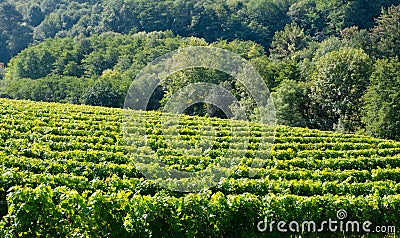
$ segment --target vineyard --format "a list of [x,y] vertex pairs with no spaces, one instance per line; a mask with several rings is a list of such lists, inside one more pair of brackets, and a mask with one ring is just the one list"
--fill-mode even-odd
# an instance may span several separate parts
[[[197,192],[188,193],[169,190],[146,178],[135,166],[134,158],[141,155],[148,156],[144,148],[128,149],[121,129],[124,110],[108,108],[0,99],[0,185],[0,237],[264,237],[301,236],[320,237],[364,236],[385,237],[387,233],[374,233],[376,226],[400,228],[400,142],[379,139],[358,135],[351,135],[282,126],[277,126],[273,149],[263,168],[251,168],[265,137],[272,137],[268,131],[263,130],[264,125],[250,124],[250,132],[242,138],[248,142],[244,147],[233,143],[234,151],[242,155],[229,178],[224,178],[211,188]],[[129,129],[146,132],[149,147],[170,167],[184,171],[201,171],[222,158],[233,140],[230,136],[230,120],[183,116],[180,121],[182,125],[178,134],[168,133],[168,128],[160,127],[160,121],[171,115],[136,111],[133,118],[139,123],[131,123]],[[262,232],[257,228],[260,221],[312,221],[319,224],[330,219],[338,219],[338,210],[346,211],[345,221],[371,222],[371,233],[361,232],[346,232],[343,228],[331,233],[326,229],[313,233],[299,231],[283,233],[278,231],[277,225]],[[215,137],[208,152],[198,154],[195,149],[175,150],[168,147],[167,143],[177,143],[183,140],[190,144],[208,144],[206,132],[199,128],[200,124],[212,125]],[[233,122],[239,129],[241,121]],[[133,128],[144,123],[145,127]],[[250,177],[250,169],[255,173]]]

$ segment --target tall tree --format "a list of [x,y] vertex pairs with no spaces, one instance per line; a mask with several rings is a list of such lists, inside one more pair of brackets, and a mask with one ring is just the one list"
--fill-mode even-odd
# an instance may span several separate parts
[[367,92],[363,98],[365,102],[362,121],[366,124],[366,132],[372,135],[390,139],[400,140],[400,91],[399,93],[400,86],[400,63],[399,58],[393,58],[387,59],[378,60],[375,65],[375,69],[371,77],[371,84],[368,88]]
[[316,71],[312,77],[313,84],[311,93],[311,97],[314,106],[315,122],[319,128],[331,130],[336,129],[348,132],[354,131],[360,127],[360,113],[361,99],[368,85],[371,72],[371,61],[368,55],[359,49],[346,48],[328,53],[320,58],[316,63]]

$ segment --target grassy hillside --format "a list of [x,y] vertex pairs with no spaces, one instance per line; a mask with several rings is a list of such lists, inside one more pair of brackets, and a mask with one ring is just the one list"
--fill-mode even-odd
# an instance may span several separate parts
[[[249,167],[256,158],[255,151],[263,137],[263,125],[250,125],[249,144],[233,174],[210,189],[196,193],[186,193],[170,191],[145,178],[135,167],[131,152],[124,143],[121,120],[124,110],[108,108],[0,99],[0,211],[1,215],[0,230],[1,237],[25,236],[56,237],[241,237],[284,236],[290,234],[301,235],[301,227],[299,233],[279,233],[275,224],[272,231],[259,232],[256,225],[266,217],[270,221],[315,221],[317,225],[329,219],[338,220],[338,210],[345,210],[348,216],[342,221],[371,221],[371,231],[378,225],[400,227],[400,142],[390,141],[355,135],[348,135],[282,126],[277,127],[274,147],[264,167],[255,169],[255,176],[249,177]],[[136,128],[146,131],[150,145],[168,166],[188,171],[201,170],[221,158],[230,140],[228,120],[193,117],[183,117],[181,135],[189,141],[199,141],[199,122],[214,125],[216,141],[209,152],[203,156],[187,156],[183,153],[172,153],[162,144],[165,137],[159,123],[165,116],[152,112],[134,112],[135,121],[146,121],[146,128]],[[359,236],[359,233],[330,232],[326,229],[315,236]],[[374,234],[380,237],[385,234]]]

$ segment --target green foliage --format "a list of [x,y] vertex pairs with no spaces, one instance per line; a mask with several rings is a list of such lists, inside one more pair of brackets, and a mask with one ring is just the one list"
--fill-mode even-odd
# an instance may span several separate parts
[[326,23],[326,26],[323,32],[327,35],[334,35],[338,33],[342,29],[346,27],[346,17],[349,10],[351,2],[349,1],[330,1],[316,0],[316,8],[320,11],[323,18]]
[[33,0],[28,1],[16,0],[1,3],[5,10],[2,14],[2,35],[7,43],[6,52],[0,60],[6,62],[29,44],[35,41],[42,41],[48,38],[98,35],[109,32],[128,34],[144,31],[148,32],[169,30],[180,36],[196,36],[210,42],[220,39],[233,40],[237,39],[254,41],[268,48],[276,31],[282,31],[287,24],[294,22],[316,41],[320,41],[332,35],[339,36],[341,30],[347,27],[357,26],[361,29],[370,29],[374,24],[374,20],[379,14],[380,8],[386,8],[394,4],[398,4],[397,0],[381,0],[372,2],[364,0],[338,1],[305,0],[287,1],[276,1],[270,0],[264,1],[252,0],[218,1],[204,0],[198,1],[166,0],[154,1],[132,0],[97,0],[85,1],[77,0],[41,1]]
[[313,104],[313,113],[315,117],[315,122],[320,128],[330,130],[335,129],[342,130],[346,132],[356,130],[360,125],[360,116],[361,98],[365,91],[369,83],[369,77],[371,73],[371,61],[368,55],[361,50],[344,48],[340,50],[328,53],[320,58],[316,63],[316,70],[313,76],[313,85],[311,89],[311,97]]
[[24,25],[23,17],[20,12],[15,9],[15,6],[7,2],[0,2],[0,58],[0,62],[4,62],[7,63],[9,59],[27,46],[31,40],[30,36],[31,28],[25,24]]
[[139,70],[152,60],[161,55],[176,49],[182,44],[190,44],[190,38],[184,39],[179,37],[175,37],[169,32],[154,32],[150,33],[141,33],[133,35],[123,35],[107,34],[102,36],[63,38],[49,39],[41,43],[32,46],[24,50],[10,61],[8,69],[9,73],[9,79],[30,78],[35,79],[51,75],[62,75],[79,77],[84,76],[89,77],[101,75],[105,70],[114,68],[119,71],[135,71]]
[[363,29],[360,30],[358,27],[354,26],[352,27],[343,29],[341,33],[342,39],[344,45],[351,48],[362,49],[368,54],[371,55],[372,47],[372,43],[371,39],[370,34],[367,30]]
[[314,56],[314,61],[316,61],[320,58],[328,53],[333,52],[331,51],[336,51],[340,50],[343,46],[343,42],[337,37],[330,37],[319,43],[318,47],[315,51]]
[[6,80],[3,92],[6,96],[16,99],[29,99],[37,101],[58,102],[77,104],[83,103],[82,98],[87,89],[94,83],[92,78],[80,78],[65,76],[47,76],[47,77],[34,80],[30,79],[20,79],[13,81]]
[[109,81],[101,81],[95,83],[92,87],[88,89],[82,97],[83,103],[89,105],[97,106],[116,107],[123,107],[125,93],[115,88],[116,84]]
[[[136,168],[134,158],[155,160],[155,154],[168,167],[184,171],[200,171],[224,157],[227,148],[233,144],[229,124],[244,128],[243,122],[204,117],[181,117],[180,128],[160,128],[160,122],[170,116],[152,112],[133,112],[134,122],[144,122],[145,127],[132,126],[134,131],[145,131],[148,145],[154,152],[149,156],[144,147],[136,148],[134,153],[127,148],[121,129],[122,109],[8,100],[0,99],[0,237],[281,237],[281,232],[261,233],[256,230],[257,222],[263,219],[291,221],[335,219],[338,209],[345,209],[352,220],[370,220],[376,225],[400,225],[400,143],[371,137],[281,126],[277,128],[274,147],[264,167],[251,170],[250,165],[258,159],[257,151],[263,138],[272,136],[261,129],[266,125],[250,124],[250,133],[242,132],[247,146],[233,151],[243,155],[233,174],[208,190],[197,193],[183,193],[170,191],[145,178]],[[235,0],[231,1],[191,0],[98,0],[82,1],[0,0],[0,62],[5,62],[8,67],[0,72],[0,96],[39,101],[121,107],[128,87],[137,74],[147,63],[164,54],[179,48],[196,45],[220,47],[235,52],[252,63],[272,90],[279,124],[352,132],[364,127],[367,133],[374,136],[400,140],[399,22],[400,9],[396,0],[361,0],[339,1],[309,0]],[[195,82],[211,82],[227,88],[245,105],[255,106],[245,89],[226,74],[206,69],[190,69],[172,74],[154,93],[148,109],[159,109],[172,94],[187,84]],[[220,111],[210,105],[198,104],[186,110],[188,114],[222,116]],[[212,144],[208,152],[193,156],[191,149],[177,150],[171,148],[186,144]],[[206,130],[200,126],[205,123],[213,126],[215,140],[210,140]],[[341,237],[347,234],[321,232],[316,236]],[[179,137],[169,136],[171,131],[179,132]],[[306,237],[311,235],[305,233],[292,235]]]
[[[71,97],[66,95],[77,95],[72,102],[100,106],[122,107],[128,89],[136,74],[149,62],[166,53],[181,47],[196,45],[209,45],[229,50],[255,63],[256,68],[260,70],[261,75],[270,86],[276,85],[275,78],[276,70],[269,70],[271,62],[265,56],[264,48],[260,45],[250,41],[241,41],[237,40],[230,42],[224,40],[208,44],[203,40],[194,37],[186,38],[176,37],[170,32],[153,32],[151,33],[139,33],[132,35],[123,35],[109,34],[101,36],[67,38],[57,39],[50,39],[26,49],[11,60],[8,69],[8,84],[7,95],[17,99],[30,99],[38,101],[46,101],[71,102]],[[253,113],[254,106],[251,105],[252,100],[243,87],[230,76],[214,70],[198,68],[180,71],[168,77],[157,90],[150,101],[149,109],[158,110],[176,91],[190,83],[201,82],[208,82],[224,86],[230,90],[237,96],[238,100],[247,101],[250,107],[249,112]],[[213,106],[196,105],[187,111],[190,115],[206,115],[224,117],[222,112]],[[77,83],[81,81],[86,83],[80,84],[83,88],[77,92],[74,86],[70,85],[66,86],[59,82],[49,82],[65,78],[69,78]],[[36,80],[33,87],[20,85],[29,82],[28,78]],[[63,95],[57,94],[64,90]]]
[[271,57],[277,59],[292,59],[295,53],[306,48],[309,40],[309,37],[304,34],[304,29],[300,28],[297,24],[291,23],[290,25],[286,25],[283,31],[279,31],[275,33],[270,49]]
[[26,13],[24,18],[27,19],[28,19],[30,25],[34,27],[38,26],[44,19],[45,17],[44,13],[43,13],[41,8],[37,5],[33,5],[31,6],[27,6],[25,11]]
[[281,85],[285,80],[294,81],[305,81],[305,79],[302,74],[300,67],[300,64],[296,63],[296,61],[292,60],[286,60],[284,61],[280,61],[280,62],[276,64],[279,73],[278,74],[275,80],[275,81]]
[[3,68],[0,68],[0,80],[4,79],[6,72],[7,71]]
[[365,0],[354,0],[350,2],[350,6],[346,14],[346,26],[349,27],[353,26],[357,26],[361,29],[369,29],[373,27],[374,21],[381,13],[382,8],[387,8],[393,5],[399,5],[399,2],[396,0],[377,0],[373,1]]
[[306,35],[312,35],[315,39],[320,40],[323,35],[323,30],[326,26],[327,22],[323,20],[321,12],[317,10],[317,5],[315,0],[301,0],[299,1],[295,1],[289,8],[287,13],[290,17],[292,21],[296,23],[300,28],[304,29]]
[[311,101],[309,97],[310,92],[308,84],[303,82],[299,82],[291,80],[284,80],[272,95],[276,109],[277,113],[277,120],[279,124],[293,126],[306,127],[310,125],[309,118],[311,117],[310,112]]
[[237,39],[246,40],[252,40],[266,46],[270,44],[275,31],[281,30],[288,21],[285,12],[272,1],[251,1],[243,0],[237,2],[215,1],[208,0],[196,1],[166,0],[158,1],[124,0],[113,1],[105,0],[81,1],[69,1],[62,0],[54,2],[46,1],[42,3],[35,1],[15,1],[12,5],[7,3],[10,9],[18,6],[19,11],[13,12],[19,16],[12,24],[22,24],[24,19],[30,26],[25,29],[34,30],[32,35],[24,35],[23,39],[20,35],[26,33],[22,26],[11,32],[4,32],[5,36],[17,40],[25,40],[18,45],[19,49],[10,52],[9,57],[2,60],[7,62],[11,56],[15,56],[20,50],[26,47],[29,43],[37,40],[42,41],[48,38],[97,35],[109,32],[125,34],[145,31],[147,32],[172,30],[176,35],[201,37],[210,42],[220,39],[233,40]]
[[[15,74],[19,78],[29,78],[36,79],[41,78],[46,76],[50,73],[55,62],[56,57],[46,49],[41,49],[39,50],[23,51],[20,55],[21,60],[16,63],[15,70],[11,67],[10,74]],[[15,62],[11,62],[11,66],[14,63]]]
[[399,71],[400,65],[398,58],[392,58],[390,59],[383,59],[376,62],[373,73],[371,77],[371,83],[363,99],[365,102],[363,116],[363,121],[366,125],[366,129],[369,134],[385,138],[400,140],[400,117],[399,113],[400,109],[400,94],[398,89],[400,88],[400,75]]
[[375,54],[379,57],[400,57],[400,34],[399,30],[400,26],[400,6],[392,6],[386,10],[382,10],[381,14],[377,20],[375,26],[372,30],[371,35]]
[[[33,0],[29,1],[16,0],[0,2],[0,16],[4,19],[0,23],[0,62],[5,62],[7,68],[0,73],[0,79],[6,79],[2,84],[1,96],[42,101],[52,101],[121,106],[122,98],[135,76],[147,63],[164,54],[182,47],[198,45],[220,47],[236,53],[252,63],[272,91],[284,88],[281,83],[288,80],[305,82],[308,86],[320,82],[310,97],[313,107],[306,120],[311,122],[310,127],[352,132],[365,129],[360,122],[358,97],[365,93],[368,73],[352,73],[358,70],[334,69],[332,65],[345,65],[353,59],[333,60],[328,64],[321,63],[332,55],[343,48],[362,49],[372,60],[398,56],[398,38],[399,6],[396,0],[380,0],[372,2],[364,0],[338,1],[304,0],[276,1],[272,0],[264,1],[253,0],[217,1],[206,0],[196,1],[169,0],[151,1],[138,0],[44,1]],[[147,109],[158,110],[178,88],[192,82],[213,82],[230,90],[242,103],[250,108],[248,112],[250,116],[255,113],[252,99],[246,93],[244,88],[230,77],[219,72],[196,69],[178,73],[171,76],[154,94]],[[221,111],[211,105],[197,104],[186,111],[193,115],[214,115],[223,117]],[[340,83],[326,84],[336,80],[331,77],[351,79],[355,85],[360,83],[356,91],[338,89]],[[109,69],[117,74],[104,80],[97,80]],[[112,98],[103,99],[106,94],[113,94]],[[343,93],[351,93],[346,100]],[[84,87],[77,91],[77,85]],[[28,48],[23,48],[34,41]],[[340,90],[341,96],[335,95]]]
[[11,60],[8,68],[6,94],[17,99],[30,99],[38,101],[46,101],[80,103],[118,107],[122,107],[126,92],[136,73],[150,61],[165,53],[178,48],[179,44],[190,44],[191,39],[183,39],[175,37],[168,32],[155,32],[147,34],[142,33],[131,36],[120,36],[106,35],[102,36],[66,38],[60,39],[50,39],[26,49],[19,55]]
[[[277,230],[263,233],[257,231],[257,223],[267,217],[269,221],[300,221],[312,220],[319,223],[330,218],[336,221],[338,209],[346,210],[349,220],[369,221],[376,225],[390,225],[399,226],[400,186],[400,143],[358,135],[352,135],[283,126],[277,128],[274,148],[264,167],[255,169],[255,177],[249,177],[249,168],[254,158],[251,152],[265,134],[260,130],[264,125],[250,124],[250,133],[245,135],[250,142],[245,155],[231,177],[221,180],[215,187],[196,193],[183,193],[170,191],[145,178],[135,167],[131,152],[126,147],[121,134],[121,117],[124,112],[120,109],[49,103],[41,103],[0,99],[0,112],[2,118],[0,132],[0,218],[0,233],[2,237],[140,237],[157,236],[180,237],[259,237],[282,236]],[[160,128],[160,121],[171,116],[153,112],[134,111],[132,115],[136,121],[146,121],[146,128],[135,127],[131,129],[145,130],[149,142],[154,144],[154,151],[168,165],[204,169],[204,164],[216,163],[209,157],[203,154],[196,159],[164,147],[162,141],[170,128]],[[214,127],[216,136],[211,153],[223,153],[224,142],[229,141],[229,123],[245,129],[243,122],[209,118],[185,116],[181,118],[181,138],[169,141],[173,144],[181,143],[184,135],[189,141],[210,140],[205,137],[200,138],[199,133],[207,133],[198,126],[205,122]],[[325,237],[345,237],[341,234],[324,232],[318,234]],[[109,71],[101,77],[106,78],[116,73]]]
[[261,75],[269,89],[272,89],[278,86],[279,82],[277,78],[279,74],[279,68],[280,64],[279,63],[272,60],[269,57],[265,56],[260,56],[262,57],[257,57],[250,60],[251,63],[259,73]]

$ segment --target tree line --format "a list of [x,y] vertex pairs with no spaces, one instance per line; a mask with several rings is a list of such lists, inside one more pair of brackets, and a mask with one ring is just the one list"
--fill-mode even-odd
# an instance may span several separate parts
[[0,62],[8,62],[10,58],[14,56],[31,43],[42,41],[47,38],[98,35],[107,32],[112,32],[124,34],[146,31],[163,31],[170,30],[183,37],[192,36],[203,38],[208,42],[213,42],[219,39],[232,40],[236,39],[253,41],[269,48],[275,32],[283,29],[287,23],[294,22],[316,41],[321,41],[332,35],[338,36],[342,29],[356,25],[361,29],[370,29],[374,24],[374,20],[380,13],[380,8],[386,8],[394,4],[398,4],[398,0],[379,0],[375,1],[357,0],[344,1],[334,0],[244,0],[158,0],[154,1],[140,0],[92,0],[88,1],[76,0],[69,1],[65,0],[0,0]]

